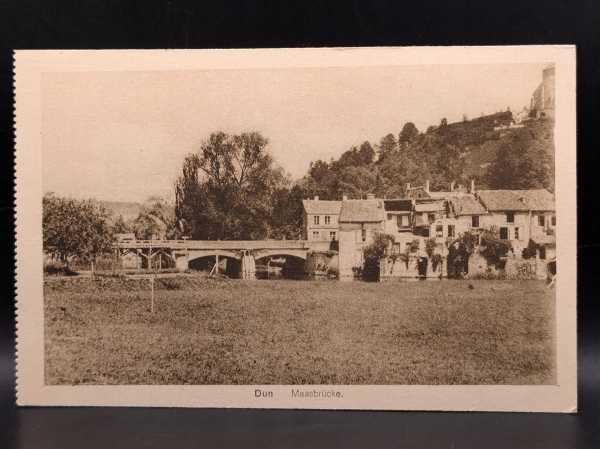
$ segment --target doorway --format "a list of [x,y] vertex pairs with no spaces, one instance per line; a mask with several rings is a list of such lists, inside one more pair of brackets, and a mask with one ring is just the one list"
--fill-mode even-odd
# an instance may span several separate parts
[[418,274],[420,278],[424,278],[427,276],[428,258],[424,257],[419,257],[417,263]]

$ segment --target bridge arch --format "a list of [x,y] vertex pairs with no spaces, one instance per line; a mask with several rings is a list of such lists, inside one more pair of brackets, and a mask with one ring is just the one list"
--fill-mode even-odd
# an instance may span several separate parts
[[240,276],[241,270],[241,257],[237,252],[225,250],[202,250],[198,251],[190,251],[188,258],[187,268],[189,269],[203,271],[215,270],[215,265],[218,261],[218,265],[216,268],[219,273],[227,275],[228,277],[237,278]]
[[305,260],[307,259],[308,250],[304,249],[265,249],[261,250],[257,250],[252,253],[256,261],[267,257],[293,257]]
[[231,259],[241,260],[241,256],[238,252],[234,251],[215,249],[208,250],[189,250],[189,256],[188,260],[191,261],[199,258],[221,256],[219,257],[233,258]]

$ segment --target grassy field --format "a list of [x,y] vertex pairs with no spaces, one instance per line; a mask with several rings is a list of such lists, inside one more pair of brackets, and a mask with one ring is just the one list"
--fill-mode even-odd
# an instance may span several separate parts
[[382,283],[315,281],[254,281],[175,278],[156,282],[156,313],[150,314],[148,281],[79,279],[45,282],[46,357],[45,374],[46,384],[546,384],[555,383],[554,292],[538,281],[461,281]]

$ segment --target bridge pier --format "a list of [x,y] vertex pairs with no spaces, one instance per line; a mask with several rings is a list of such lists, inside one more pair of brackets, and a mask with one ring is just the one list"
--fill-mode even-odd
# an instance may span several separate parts
[[254,256],[245,250],[241,260],[241,269],[240,278],[247,280],[256,280],[256,264]]
[[188,270],[189,268],[189,254],[186,252],[174,252],[173,256],[175,260],[175,265],[177,270],[182,272]]

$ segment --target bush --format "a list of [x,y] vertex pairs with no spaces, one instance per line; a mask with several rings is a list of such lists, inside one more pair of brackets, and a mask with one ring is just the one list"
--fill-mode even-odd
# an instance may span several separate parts
[[535,243],[532,239],[529,239],[528,246],[522,250],[522,257],[525,259],[535,258],[537,253],[539,249],[539,245]]
[[513,250],[510,242],[498,238],[497,228],[493,227],[488,230],[483,231],[480,241],[479,253],[485,258],[489,265],[492,265],[498,268],[503,267],[503,258],[507,256],[508,252]]
[[393,236],[381,233],[377,233],[374,238],[373,242],[364,249],[364,268],[362,272],[363,279],[370,281],[379,281],[380,265],[380,259],[385,256],[388,246],[394,242]]
[[74,276],[78,274],[78,273],[67,266],[62,264],[56,263],[51,263],[44,265],[44,274],[52,276]]

